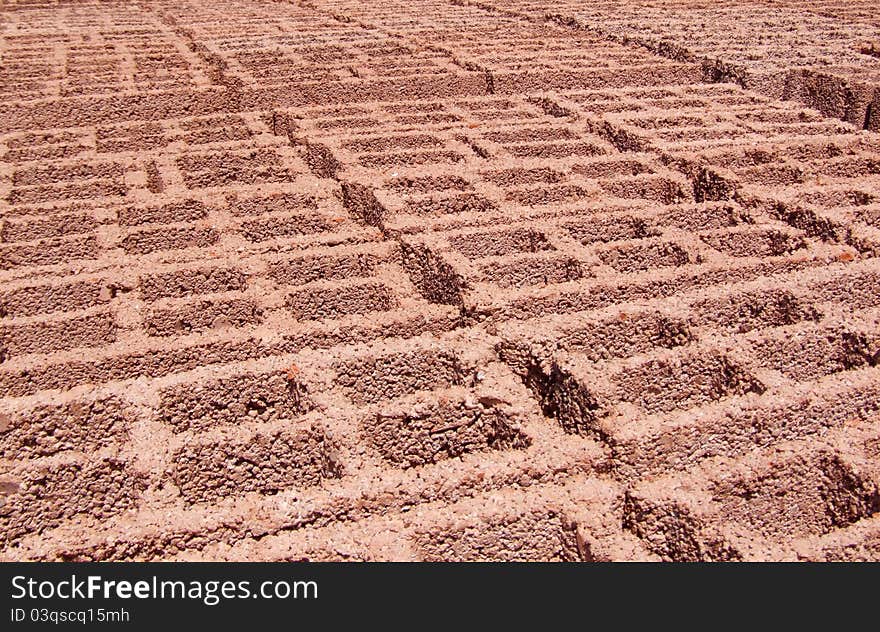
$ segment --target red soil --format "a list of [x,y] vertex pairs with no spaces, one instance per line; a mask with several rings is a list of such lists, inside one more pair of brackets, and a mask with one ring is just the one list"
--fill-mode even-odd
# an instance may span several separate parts
[[880,13],[875,2],[667,1],[662,3],[468,0],[295,2],[146,0],[135,3],[6,2],[0,13],[0,530],[3,559],[458,560],[880,560],[880,195]]

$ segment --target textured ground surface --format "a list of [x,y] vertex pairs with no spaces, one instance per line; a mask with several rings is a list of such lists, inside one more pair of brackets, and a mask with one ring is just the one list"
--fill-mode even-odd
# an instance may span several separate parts
[[9,2],[0,11],[0,543],[3,559],[204,559],[591,560],[880,559],[880,339],[880,11],[876,2],[732,2],[414,1]]

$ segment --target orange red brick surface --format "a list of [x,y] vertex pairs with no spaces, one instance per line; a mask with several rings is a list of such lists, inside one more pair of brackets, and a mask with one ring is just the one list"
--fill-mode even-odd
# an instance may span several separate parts
[[0,12],[0,554],[5,560],[797,560],[880,559],[880,216],[880,11],[875,2],[547,2],[538,0],[310,1],[5,2]]

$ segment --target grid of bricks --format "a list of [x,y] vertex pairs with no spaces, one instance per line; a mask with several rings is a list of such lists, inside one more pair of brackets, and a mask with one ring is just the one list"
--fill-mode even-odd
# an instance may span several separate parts
[[[741,39],[724,23],[759,3],[663,3],[648,13],[627,3],[565,4],[389,0],[378,7],[351,0],[184,2],[126,3],[9,2],[0,21],[0,536],[3,559],[458,560],[710,560],[879,559],[880,543],[880,238],[880,141],[870,106],[877,60],[834,32],[871,42],[879,16],[866,2],[838,15],[835,4],[774,3],[764,43]],[[842,115],[806,85],[817,77],[837,77],[853,96]],[[704,20],[726,37],[693,37]],[[808,53],[795,59],[787,37],[802,41]]]
[[774,98],[798,101],[817,109],[826,116],[839,118],[865,129],[880,130],[880,14],[869,2],[804,2],[797,0],[725,0],[709,3],[696,0],[668,0],[647,5],[619,0],[604,0],[600,2],[546,2],[542,0],[515,0],[511,2],[494,2],[490,0],[460,0],[503,15],[519,17],[537,23],[556,23],[615,41],[642,47],[666,58],[700,64],[704,82],[731,82]]

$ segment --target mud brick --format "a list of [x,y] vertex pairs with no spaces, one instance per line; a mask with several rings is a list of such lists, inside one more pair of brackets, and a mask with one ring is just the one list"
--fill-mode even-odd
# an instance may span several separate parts
[[563,516],[550,512],[544,513],[536,512],[523,515],[492,519],[469,527],[461,527],[440,532],[419,534],[416,538],[416,543],[422,554],[422,561],[563,561],[568,562],[583,561],[583,544],[579,547],[576,526]]
[[631,272],[666,267],[678,267],[691,262],[692,258],[684,248],[675,242],[652,242],[627,245],[622,245],[612,249],[599,251],[599,257],[606,264],[621,272]]
[[104,163],[100,164],[71,165],[73,166],[56,165],[41,167],[34,167],[16,170],[12,179],[13,184],[20,186],[53,184],[71,181],[104,178],[123,175],[123,165],[116,163]]
[[245,290],[247,286],[246,276],[239,270],[233,268],[219,267],[190,269],[160,273],[146,274],[140,277],[139,284],[141,294],[144,299],[150,301],[166,298],[175,298],[203,294]]
[[508,191],[505,196],[507,200],[527,206],[540,206],[563,202],[574,202],[582,199],[591,197],[592,194],[586,189],[575,185],[566,185],[568,186],[540,187],[523,190]]
[[263,310],[251,299],[228,299],[198,301],[183,306],[163,309],[154,308],[144,317],[144,328],[150,336],[185,335],[189,333],[202,331],[213,328],[239,327],[250,324],[255,324],[261,322]]
[[161,402],[158,412],[159,420],[168,424],[177,432],[194,429],[209,429],[224,425],[235,425],[250,421],[269,422],[280,419],[290,419],[305,413],[313,407],[305,387],[297,377],[286,372],[248,373],[193,384],[189,383],[166,387],[160,393]]
[[8,242],[29,241],[46,238],[57,237],[79,233],[92,233],[97,227],[97,223],[93,216],[86,214],[72,214],[60,214],[53,218],[34,220],[22,220],[3,223],[0,227],[0,241]]
[[467,234],[453,236],[448,239],[453,248],[472,258],[478,258],[519,253],[531,253],[555,249],[544,233],[533,229],[518,228],[503,231]]
[[120,243],[121,247],[129,254],[148,254],[157,251],[209,246],[219,242],[219,235],[215,229],[208,227],[187,226],[189,227],[171,227],[167,228],[142,230],[130,233]]
[[340,476],[341,466],[333,458],[332,450],[321,428],[308,428],[298,432],[282,431],[255,434],[242,441],[204,441],[187,445],[174,455],[174,465],[170,472],[170,479],[178,486],[184,499],[189,503],[209,502],[250,492],[270,494],[317,485],[323,480]]
[[102,180],[95,180],[82,184],[66,184],[54,186],[38,186],[16,187],[9,194],[7,199],[12,204],[18,205],[23,204],[37,204],[60,200],[82,199],[87,200],[98,198],[125,196],[128,192],[128,188],[122,181]]
[[113,343],[116,339],[117,327],[111,314],[96,314],[88,316],[71,317],[55,320],[16,325],[0,326],[0,346],[4,359],[16,355],[32,353],[43,353],[80,347],[95,347]]
[[320,232],[330,229],[330,225],[324,218],[313,216],[296,216],[294,217],[276,217],[247,221],[242,224],[242,233],[247,240],[254,242],[260,242],[279,237],[295,236]]
[[867,270],[859,270],[852,273],[842,274],[826,280],[817,281],[810,285],[818,300],[839,302],[858,307],[867,307],[880,305],[880,273]]
[[645,221],[640,218],[625,215],[616,217],[589,219],[571,223],[565,225],[566,230],[576,239],[585,245],[598,242],[607,242],[640,238],[654,234]]
[[696,337],[686,321],[657,312],[643,311],[621,311],[615,316],[603,318],[585,318],[579,315],[559,316],[544,322],[539,330],[533,330],[531,324],[517,323],[506,324],[498,333],[503,340],[496,345],[496,352],[522,377],[527,377],[529,370],[539,369],[542,362],[552,358],[557,351],[568,352],[595,362],[617,358],[631,357],[660,348],[673,348],[691,343]]
[[76,311],[89,308],[98,304],[104,285],[98,281],[79,281],[75,282],[46,285],[29,285],[0,291],[0,317],[30,316],[45,313]]
[[696,300],[691,306],[693,316],[691,321],[697,324],[709,323],[727,331],[743,333],[756,329],[789,325],[804,321],[818,321],[822,314],[807,301],[782,288],[751,291],[728,295],[722,298]]
[[467,287],[467,283],[463,277],[442,255],[426,244],[401,242],[402,262],[413,283],[421,295],[430,302],[451,305],[463,305],[463,293]]
[[386,188],[399,192],[412,193],[427,193],[435,191],[445,191],[449,190],[462,191],[471,189],[472,185],[462,177],[453,175],[447,175],[445,176],[425,176],[417,177],[397,178],[385,185]]
[[110,396],[92,400],[76,400],[65,404],[49,405],[42,404],[20,413],[1,413],[0,452],[5,459],[21,459],[41,457],[71,450],[86,453],[109,446],[121,447],[129,438],[130,427],[137,418],[137,413],[117,397]]
[[364,277],[372,275],[379,261],[379,257],[368,253],[336,256],[328,255],[302,257],[270,263],[270,274],[275,281],[288,285],[300,285],[321,280],[338,280],[355,277]]
[[192,199],[174,203],[170,203],[156,207],[121,207],[117,212],[119,224],[126,226],[134,226],[146,223],[163,223],[190,222],[206,218],[209,211],[207,205]]
[[874,366],[880,362],[880,342],[875,333],[865,333],[847,328],[833,327],[831,328],[814,328],[790,330],[784,337],[769,337],[752,342],[751,347],[758,363],[762,366],[774,369],[793,379],[800,380],[812,379],[821,376],[868,366]]
[[[784,445],[724,467],[724,461],[708,462],[692,475],[682,476],[676,491],[670,488],[668,478],[641,484],[630,494],[625,505],[624,525],[643,539],[648,547],[666,559],[682,561],[749,559],[748,539],[765,540],[769,546],[787,541],[793,537],[824,534],[872,515],[878,508],[878,489],[876,481],[867,478],[843,458],[831,451],[818,449],[804,454]],[[759,456],[770,456],[773,460],[757,461]]]
[[723,354],[708,352],[691,352],[668,357],[649,360],[623,369],[612,378],[615,396],[638,405],[648,412],[667,411],[692,408],[728,396],[750,392],[763,393],[765,386],[733,360]]
[[420,349],[375,357],[365,357],[348,360],[335,365],[336,376],[335,382],[352,401],[360,404],[373,403],[426,389],[459,384],[464,381],[467,371],[457,356],[451,352]]
[[141,492],[146,488],[145,477],[136,473],[123,461],[116,459],[97,459],[86,463],[71,461],[52,466],[44,466],[7,475],[10,480],[4,486],[4,502],[0,510],[0,531],[7,546],[29,533],[41,533],[71,518],[79,517],[95,521],[103,520],[137,505]]
[[22,267],[52,265],[80,259],[95,259],[100,255],[100,250],[97,240],[93,234],[61,238],[55,238],[21,244],[0,246],[0,270],[5,270]]
[[304,289],[287,296],[286,305],[298,320],[308,320],[340,317],[352,314],[362,314],[393,309],[398,304],[391,290],[383,284],[374,282],[365,282],[329,288]]
[[456,163],[464,161],[466,157],[460,153],[452,151],[425,151],[423,152],[406,152],[375,154],[365,154],[358,158],[358,164],[364,167],[379,168],[384,168],[403,165],[407,166],[433,164]]
[[560,182],[565,178],[565,174],[561,172],[548,167],[542,167],[538,168],[519,168],[488,172],[484,172],[482,175],[485,179],[494,183],[499,186],[509,187],[543,183],[551,184]]
[[282,193],[264,197],[243,198],[233,197],[228,198],[228,206],[233,215],[242,216],[260,215],[271,212],[288,212],[300,210],[314,210],[318,207],[315,198],[311,195],[299,193]]
[[576,562],[608,560],[625,556],[631,559],[648,559],[648,555],[632,537],[620,531],[623,502],[622,494],[614,484],[597,479],[576,478],[564,485],[539,486],[520,491],[506,490],[492,493],[490,502],[485,494],[450,505],[446,514],[428,517],[420,515],[414,516],[410,539],[416,558],[425,561],[455,560],[464,561],[560,561]]
[[409,202],[406,211],[412,213],[430,215],[442,215],[449,214],[483,212],[497,210],[497,206],[489,200],[477,194],[467,193],[443,198],[429,198]]
[[808,382],[795,389],[784,388],[757,398],[747,396],[704,408],[700,419],[687,412],[656,415],[649,418],[638,417],[606,426],[615,456],[615,468],[622,478],[637,478],[649,473],[658,473],[689,469],[702,460],[720,456],[735,458],[755,449],[770,446],[780,441],[812,437],[868,419],[876,415],[880,404],[874,369],[866,369],[846,375]]
[[387,137],[370,137],[361,139],[346,141],[342,144],[345,148],[358,153],[387,151],[397,149],[412,149],[442,145],[443,141],[430,135],[422,134],[414,135]]
[[486,449],[511,449],[527,447],[530,443],[528,437],[518,428],[519,424],[511,415],[495,405],[491,397],[480,397],[447,404],[435,404],[415,403],[397,410],[385,409],[364,423],[365,429],[376,450],[389,462],[399,467],[413,467]]
[[799,3],[792,0],[717,3],[544,0],[387,0],[380,6],[355,0],[316,0],[304,3],[142,2],[142,7],[83,0],[72,13],[25,1],[0,6],[5,33],[0,81],[0,486],[0,557],[9,560],[525,560],[878,560],[878,375],[880,358],[880,58],[874,53],[880,19],[871,1]]
[[494,262],[483,264],[480,268],[486,280],[501,287],[520,287],[560,283],[578,280],[590,274],[585,265],[576,259],[563,257],[521,257],[511,261],[501,262]]
[[709,235],[702,235],[701,239],[714,248],[735,257],[777,256],[793,252],[806,246],[805,240],[777,230],[766,230],[764,231],[732,232]]

